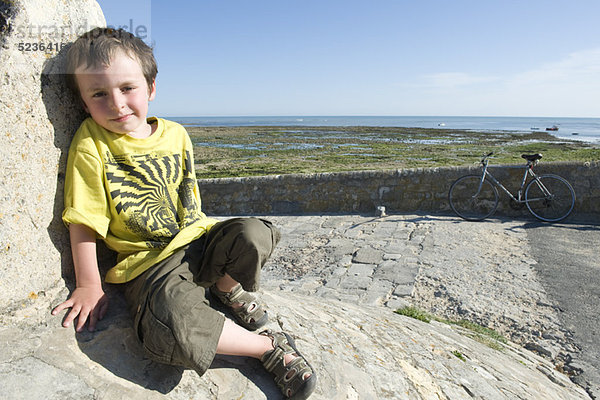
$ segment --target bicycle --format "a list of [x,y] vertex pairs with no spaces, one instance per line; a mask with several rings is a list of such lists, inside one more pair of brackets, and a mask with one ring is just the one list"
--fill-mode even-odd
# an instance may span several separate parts
[[[463,219],[470,221],[479,221],[489,217],[496,211],[499,202],[498,187],[510,197],[511,207],[516,208],[522,208],[526,205],[530,213],[537,218],[546,222],[556,222],[565,218],[572,212],[575,201],[575,192],[567,180],[557,175],[552,174],[536,175],[533,170],[543,156],[539,154],[524,154],[520,156],[527,161],[526,165],[515,167],[526,169],[518,192],[514,195],[499,182],[488,170],[488,158],[492,156],[493,151],[482,157],[480,162],[482,169],[481,175],[468,175],[458,178],[449,189],[448,199],[452,210]],[[532,177],[529,183],[525,186],[528,177]]]

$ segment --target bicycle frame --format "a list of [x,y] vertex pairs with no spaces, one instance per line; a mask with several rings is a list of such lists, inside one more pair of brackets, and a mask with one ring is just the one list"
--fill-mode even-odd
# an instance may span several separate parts
[[[531,176],[537,183],[545,194],[548,196],[549,192],[538,179],[536,174],[533,171],[534,163],[529,162],[524,166],[510,166],[507,168],[525,168],[525,170],[522,181],[516,196],[514,195],[499,181],[488,171],[488,160],[484,158],[481,162],[483,168],[482,175],[478,190],[474,197],[478,195],[481,189],[483,182],[486,178],[493,184],[504,192],[514,201],[518,203],[525,203],[523,196],[523,192],[528,176]],[[532,200],[541,200],[545,198],[540,198],[538,199],[529,199]]]

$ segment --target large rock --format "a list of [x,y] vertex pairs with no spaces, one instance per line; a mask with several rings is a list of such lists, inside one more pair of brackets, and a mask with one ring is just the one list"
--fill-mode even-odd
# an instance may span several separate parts
[[[362,306],[330,300],[273,291],[262,294],[273,320],[268,328],[292,332],[300,348],[318,372],[319,384],[312,399],[528,399],[589,399],[588,395],[565,376],[554,369],[551,363],[530,352],[511,344],[495,349],[472,339],[469,331],[440,323],[426,323],[395,314],[386,308]],[[96,333],[75,334],[72,329],[61,328],[59,318],[47,322],[47,304],[53,296],[62,297],[64,293],[50,292],[35,301],[28,309],[0,317],[3,326],[0,330],[0,386],[4,397],[12,399],[46,398],[51,399],[192,399],[252,399],[279,398],[278,389],[257,360],[217,356],[210,370],[202,377],[191,371],[156,364],[144,358],[119,295],[112,294],[113,308]]]
[[72,274],[67,233],[61,222],[64,167],[70,139],[84,116],[80,109],[62,83],[64,51],[60,52],[61,45],[70,43],[78,35],[96,26],[105,25],[104,17],[96,0],[23,0],[19,1],[4,1],[0,3],[0,131],[0,310],[49,288],[63,277]]

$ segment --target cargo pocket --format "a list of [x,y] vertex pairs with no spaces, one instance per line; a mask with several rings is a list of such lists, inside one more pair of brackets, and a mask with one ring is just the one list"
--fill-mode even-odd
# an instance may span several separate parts
[[176,343],[172,330],[155,316],[147,303],[143,309],[140,308],[135,318],[136,330],[138,337],[141,342],[145,352],[148,357],[153,360],[161,363],[173,365],[173,356]]

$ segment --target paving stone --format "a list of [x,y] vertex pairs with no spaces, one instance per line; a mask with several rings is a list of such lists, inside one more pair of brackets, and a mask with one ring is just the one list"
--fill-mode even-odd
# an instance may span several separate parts
[[391,226],[387,227],[375,227],[375,228],[372,233],[374,237],[376,237],[387,240],[387,241],[394,240],[395,238],[395,231],[396,231],[395,227]]
[[408,245],[407,243],[403,241],[404,242],[389,242],[385,248],[383,250],[387,253],[406,254],[408,250]]
[[402,258],[402,254],[396,253],[385,253],[382,258],[384,261],[387,260],[397,260]]
[[338,265],[345,267],[351,266],[353,257],[352,254],[344,254],[338,261]]
[[418,271],[418,266],[408,266],[397,261],[403,261],[401,260],[387,260],[379,265],[373,274],[373,277],[379,279],[384,279],[397,284],[409,284],[413,283]]
[[400,284],[398,285],[397,285],[393,292],[394,296],[405,297],[410,297],[412,293],[414,286],[411,284]]
[[346,230],[345,230],[342,235],[347,238],[352,239],[356,239],[362,236],[363,234],[363,232],[359,229],[354,228],[350,228]]
[[332,238],[334,239],[329,239],[325,248],[332,249],[332,254],[335,256],[351,255],[355,252],[356,248],[354,243],[350,241],[340,238]]
[[393,287],[390,282],[380,282],[373,281],[371,287],[361,296],[360,301],[362,304],[371,305],[383,305],[384,301],[386,301],[390,295],[392,291]]
[[369,245],[361,248],[356,251],[353,258],[353,263],[375,264],[379,264],[382,260],[384,252],[380,250],[375,249]]
[[355,289],[366,290],[368,289],[372,281],[371,277],[365,276],[344,276],[341,280],[339,286],[340,289],[353,290]]
[[338,267],[333,270],[331,275],[335,277],[340,277],[348,273],[348,268],[346,267]]
[[369,276],[373,275],[373,272],[376,267],[376,265],[372,264],[351,264],[347,271],[348,275],[361,276]]

